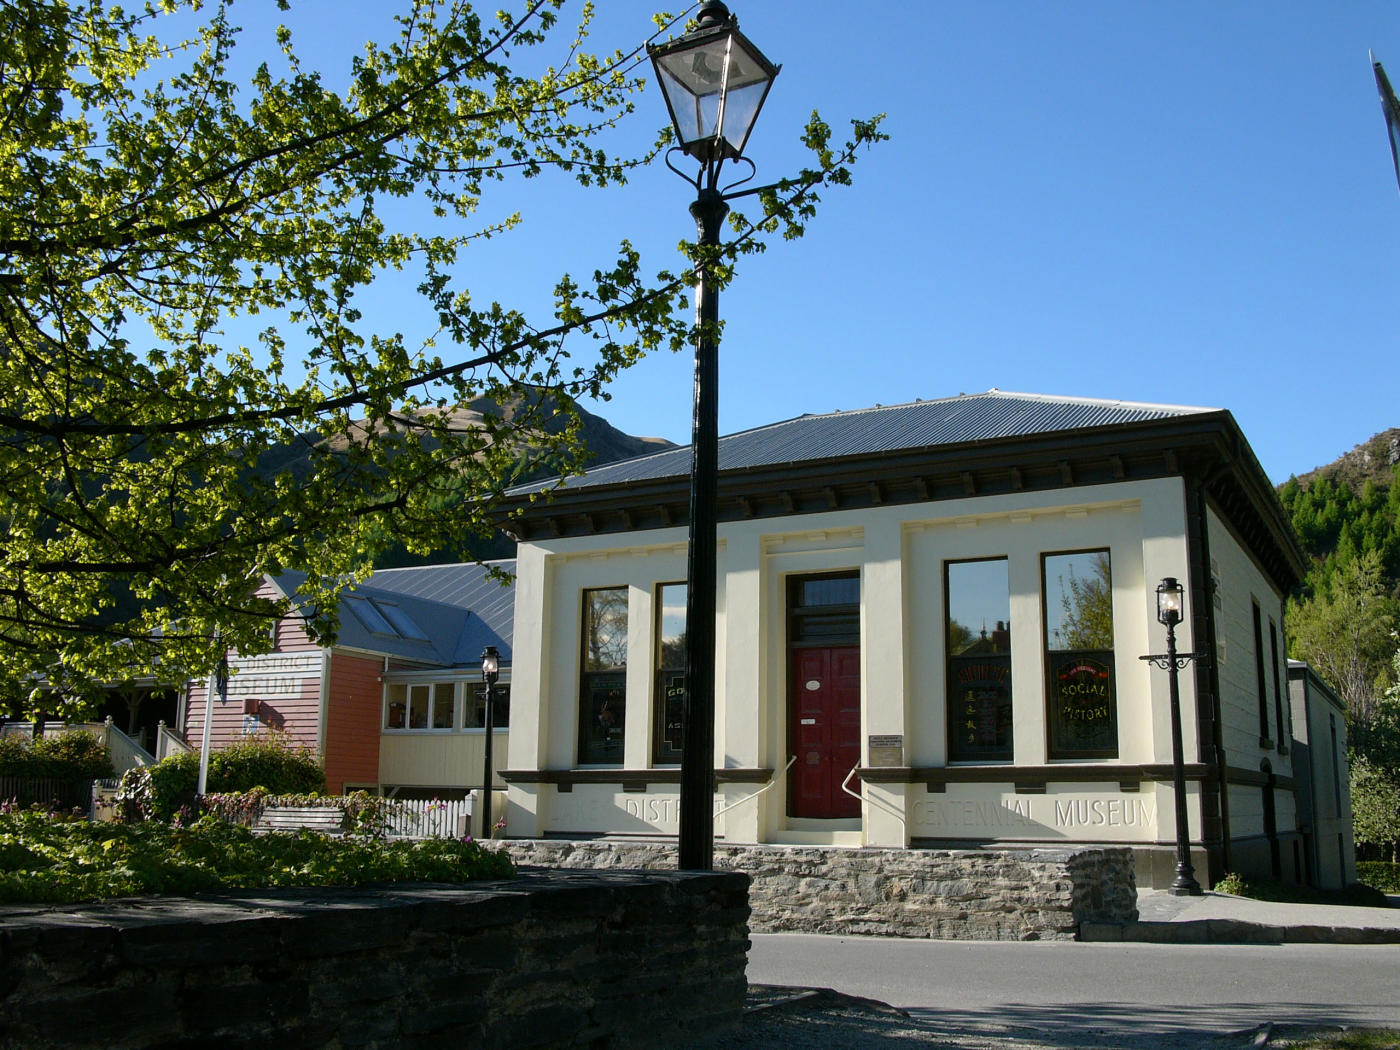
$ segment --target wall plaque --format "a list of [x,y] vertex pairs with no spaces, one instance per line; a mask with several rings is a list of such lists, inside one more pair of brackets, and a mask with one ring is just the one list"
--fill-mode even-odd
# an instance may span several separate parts
[[869,761],[871,766],[900,766],[904,765],[903,748],[903,735],[897,734],[889,735],[869,735],[868,740]]

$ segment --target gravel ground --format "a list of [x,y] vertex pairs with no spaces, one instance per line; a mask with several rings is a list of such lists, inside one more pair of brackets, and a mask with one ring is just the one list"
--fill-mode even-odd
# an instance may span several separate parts
[[706,1045],[716,1050],[892,1050],[919,1047],[949,1050],[1245,1050],[1249,1048],[1280,1047],[1306,1033],[1269,1026],[1221,1035],[1146,1032],[1125,1042],[1121,1035],[1105,1036],[1087,1028],[1071,1043],[1047,1040],[1046,1034],[1023,1028],[988,1028],[954,1031],[882,1003],[845,996],[831,991],[751,986],[743,1027]]

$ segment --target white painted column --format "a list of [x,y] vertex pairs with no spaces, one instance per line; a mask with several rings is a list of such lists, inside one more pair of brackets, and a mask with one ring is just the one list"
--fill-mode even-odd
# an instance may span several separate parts
[[[517,549],[511,675],[511,724],[507,748],[509,769],[538,770],[545,766],[549,718],[548,673],[550,654],[546,646],[550,626],[549,603],[549,562],[546,550],[524,542]],[[511,836],[538,836],[545,825],[542,793],[550,788],[540,784],[518,784],[509,786],[507,793],[507,825]]]
[[[906,654],[910,644],[918,644],[906,637],[904,536],[901,522],[895,514],[887,512],[872,516],[865,526],[865,553],[862,573],[861,651],[862,655],[862,761],[865,765],[897,759],[898,764],[908,766],[910,750]],[[865,845],[907,847],[909,839],[906,814],[906,786],[895,784],[868,784],[863,787]],[[872,756],[871,739],[881,737],[886,746]],[[897,738],[900,749],[897,756],[888,746]]]
[[[771,720],[767,715],[761,684],[764,680],[763,615],[761,556],[761,530],[756,524],[746,523],[723,527],[719,561],[721,575],[716,597],[722,612],[716,635],[718,641],[716,767],[760,768],[771,762]],[[717,795],[718,805],[730,808],[716,822],[716,832],[724,835],[726,842],[758,842],[765,826],[762,817],[767,794],[746,802],[739,801],[756,793],[762,785],[745,783],[719,786]]]

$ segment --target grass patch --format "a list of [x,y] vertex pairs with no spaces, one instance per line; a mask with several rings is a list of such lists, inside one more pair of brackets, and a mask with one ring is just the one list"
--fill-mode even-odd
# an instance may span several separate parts
[[1369,1029],[1356,1029],[1339,1032],[1311,1033],[1305,1036],[1280,1041],[1273,1044],[1288,1050],[1400,1050],[1400,1033],[1393,1030]]
[[289,834],[253,835],[249,829],[206,816],[185,827],[149,822],[138,824],[96,823],[34,811],[0,814],[0,903],[69,903],[148,894],[183,895],[199,892],[272,887],[343,886],[419,881],[459,883],[477,879],[507,878],[514,874],[514,864],[503,851],[493,850],[473,840],[437,839],[387,842],[349,836],[339,838],[306,831]]
[[1214,891],[1270,902],[1338,905],[1388,908],[1389,904],[1384,893],[1368,885],[1357,883],[1343,890],[1330,890],[1280,883],[1269,880],[1230,873],[1214,885]]

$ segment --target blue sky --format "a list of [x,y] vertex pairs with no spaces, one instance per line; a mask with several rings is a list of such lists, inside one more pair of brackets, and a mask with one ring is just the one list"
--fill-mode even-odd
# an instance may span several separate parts
[[[1366,50],[1400,76],[1400,4],[1380,3],[897,2],[893,0],[733,0],[743,31],[783,68],[749,145],[762,182],[778,178],[802,162],[798,133],[814,107],[833,125],[884,111],[890,139],[860,159],[852,188],[831,191],[805,238],[746,262],[722,299],[721,432],[730,432],[793,416],[991,389],[1228,407],[1274,481],[1329,461],[1376,432],[1400,424],[1393,368],[1400,317],[1400,199]],[[544,179],[486,202],[483,219],[522,209],[524,227],[465,256],[461,270],[477,299],[539,307],[562,271],[586,274],[609,261],[620,238],[631,238],[653,269],[679,266],[676,242],[693,234],[687,185],[659,164],[603,194]],[[613,387],[613,400],[595,408],[623,431],[689,442],[691,360],[667,353],[642,360]],[[303,0],[295,15],[320,24],[310,43],[329,54],[383,30],[383,5]],[[642,0],[598,0],[597,47],[631,46],[647,35],[652,7]],[[660,95],[649,91],[626,133],[644,144],[666,120]],[[396,327],[394,298],[382,296],[383,327]],[[258,4],[234,8],[249,26]]]

